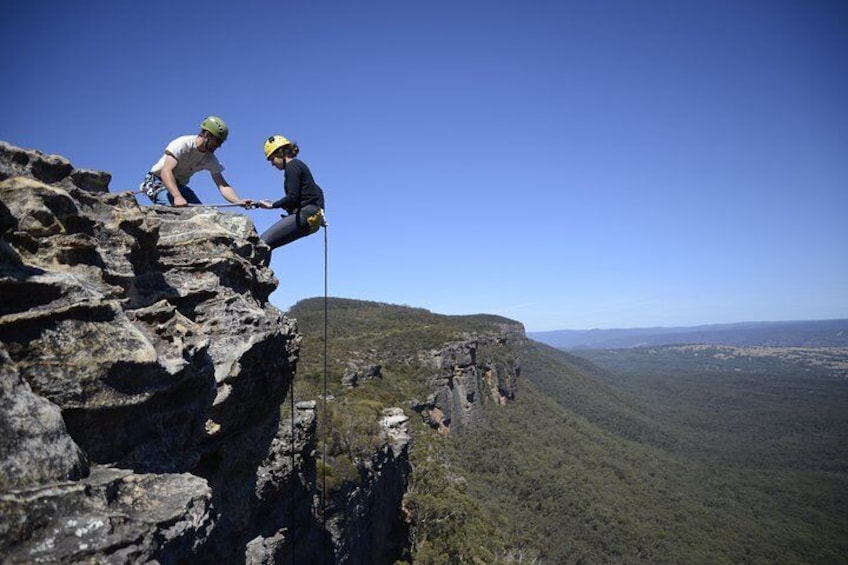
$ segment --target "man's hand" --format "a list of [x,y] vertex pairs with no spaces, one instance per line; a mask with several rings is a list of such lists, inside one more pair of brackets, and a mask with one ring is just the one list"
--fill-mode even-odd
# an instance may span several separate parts
[[262,200],[256,203],[257,207],[259,207],[265,209],[273,209],[273,204],[271,201],[267,200]]
[[252,209],[258,206],[257,202],[251,199],[244,199],[240,202],[240,206],[248,210]]
[[186,200],[183,196],[177,196],[179,197],[174,197],[172,206],[175,207],[186,207],[188,204]]

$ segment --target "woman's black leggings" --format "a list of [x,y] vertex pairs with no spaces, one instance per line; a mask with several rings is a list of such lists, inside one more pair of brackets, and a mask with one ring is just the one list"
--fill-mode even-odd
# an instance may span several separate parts
[[311,229],[307,219],[319,211],[319,206],[309,204],[301,208],[298,213],[288,215],[284,217],[269,228],[259,237],[272,249],[288,244],[311,233]]

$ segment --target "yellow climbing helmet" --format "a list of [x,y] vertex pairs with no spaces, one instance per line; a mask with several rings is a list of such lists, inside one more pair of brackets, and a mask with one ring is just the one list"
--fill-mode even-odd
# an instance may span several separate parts
[[288,139],[283,136],[279,135],[274,135],[268,138],[267,138],[264,144],[264,150],[265,158],[269,159],[272,154],[277,150],[282,147],[293,144]]
[[201,129],[207,131],[217,138],[222,143],[228,138],[228,127],[222,119],[216,116],[209,116],[201,123]]

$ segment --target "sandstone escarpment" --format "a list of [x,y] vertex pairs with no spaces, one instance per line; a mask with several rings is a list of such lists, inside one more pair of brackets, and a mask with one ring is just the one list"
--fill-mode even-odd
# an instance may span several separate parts
[[457,432],[484,419],[483,407],[488,401],[503,405],[515,397],[520,369],[520,362],[517,354],[527,341],[521,325],[505,326],[500,331],[475,335],[435,350],[424,352],[420,355],[420,361],[430,369],[429,386],[432,392],[424,402],[413,402],[413,409],[421,414],[425,421],[432,427],[446,433],[453,431]]
[[108,193],[109,174],[75,169],[65,159],[1,143],[0,148],[0,506],[0,554],[9,562],[114,562],[270,562],[294,555],[308,561],[329,539],[314,517],[314,404],[298,404],[293,418],[280,416],[295,371],[299,339],[295,325],[267,301],[277,282],[264,265],[267,252],[248,217],[201,208],[179,209],[140,206],[131,193]]
[[[267,301],[278,282],[266,265],[269,249],[259,240],[249,217],[201,207],[180,209],[140,205],[131,193],[109,193],[109,173],[75,169],[66,159],[0,143],[0,555],[5,562],[314,563],[389,563],[408,558],[415,517],[403,505],[412,471],[408,416],[399,408],[386,408],[354,459],[355,477],[343,480],[324,498],[319,490],[317,402],[290,398],[301,349],[297,325]],[[414,374],[425,400],[411,403],[431,427],[447,434],[482,422],[484,403],[504,404],[515,396],[520,352],[527,339],[520,324],[488,321],[454,341],[418,352],[415,338],[400,348],[385,335],[353,352],[342,379],[346,391]],[[354,404],[328,399],[334,410],[342,412]],[[321,469],[334,465],[332,453]]]

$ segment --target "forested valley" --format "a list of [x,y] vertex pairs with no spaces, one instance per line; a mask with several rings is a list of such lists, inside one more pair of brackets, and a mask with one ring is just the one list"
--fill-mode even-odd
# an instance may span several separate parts
[[[848,381],[845,370],[848,352],[845,348],[752,350],[714,346],[682,346],[567,352],[530,340],[512,348],[522,362],[517,395],[505,405],[485,404],[485,423],[446,436],[430,428],[410,408],[410,398],[420,396],[426,370],[412,362],[417,352],[483,330],[504,320],[485,316],[441,316],[422,309],[335,299],[330,304],[329,359],[333,438],[344,428],[344,450],[336,438],[328,448],[335,461],[328,473],[328,489],[357,479],[357,450],[368,452],[373,416],[383,407],[400,404],[411,415],[415,437],[410,455],[413,472],[405,502],[413,528],[411,562],[426,564],[463,563],[786,563],[848,563]],[[293,310],[305,338],[295,397],[314,397],[321,389],[321,310],[318,301],[305,301]],[[382,377],[350,390],[340,386],[338,378],[351,358],[381,363]]]
[[[755,359],[722,357],[722,352],[698,347],[633,350],[594,350],[577,357],[535,342],[525,358],[522,393],[507,410],[493,410],[487,427],[468,433],[451,453],[465,472],[470,491],[510,538],[540,549],[539,562],[556,563],[640,562],[665,563],[843,563],[848,562],[848,382],[838,366],[814,369],[786,359],[784,351]],[[497,444],[499,451],[477,448]]]

